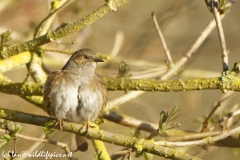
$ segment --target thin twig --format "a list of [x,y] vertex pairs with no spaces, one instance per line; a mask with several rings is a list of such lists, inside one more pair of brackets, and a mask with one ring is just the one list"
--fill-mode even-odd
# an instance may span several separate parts
[[209,119],[210,119],[215,112],[222,104],[223,103],[228,100],[230,99],[239,93],[240,92],[235,92],[230,95],[219,101],[212,111],[210,113],[206,119],[203,123],[203,126],[201,132],[205,132],[207,129]]
[[233,112],[228,113],[227,115],[217,121],[217,123],[212,126],[209,130],[213,130],[216,126],[218,124],[222,123],[224,121],[234,117],[240,114],[240,109],[237,110]]
[[117,98],[110,101],[106,104],[106,109],[110,110],[111,109],[112,109],[117,106],[127,102],[143,94],[145,92],[143,91],[133,91],[129,92],[126,94],[122,96]]
[[219,135],[214,137],[208,137],[204,139],[200,140],[193,141],[179,142],[174,142],[162,141],[158,141],[157,143],[164,146],[171,147],[189,147],[193,146],[204,145],[208,144],[212,145],[216,142],[220,140],[224,139],[237,133],[240,133],[240,126],[237,127],[228,131],[223,131],[222,134]]
[[152,132],[158,128],[158,125],[151,123],[139,120],[132,117],[128,117],[123,115],[121,115],[113,111],[108,111],[110,112],[105,112],[105,115],[104,113],[103,117],[108,120],[124,126],[136,128],[140,130],[142,130],[148,132]]
[[116,160],[120,158],[121,157],[123,157],[133,151],[133,149],[131,148],[125,148],[121,149],[120,151],[118,151],[111,155],[111,160]]
[[[183,67],[186,63],[192,56],[196,51],[202,44],[214,28],[215,28],[216,24],[214,19],[213,18],[201,33],[195,41],[190,47],[188,51],[184,54],[180,60],[175,63],[175,67],[170,70],[169,70],[163,75],[162,79],[166,79],[175,74],[179,69]],[[224,18],[225,13],[224,15],[220,18]]]
[[156,30],[158,34],[164,49],[164,53],[165,52],[168,63],[168,64],[170,67],[174,65],[174,63],[172,59],[171,54],[168,48],[163,35],[160,28],[158,24],[158,22],[156,18],[155,12],[152,12],[152,16],[154,23],[156,27]]
[[[53,140],[47,139],[42,139],[29,136],[24,135],[22,134],[16,133],[15,135],[16,137],[21,138],[27,140],[38,142],[48,143],[51,144],[59,146],[65,150],[68,154],[72,152],[70,150],[67,145],[67,144]],[[9,131],[0,128],[0,132],[9,134]]]
[[118,54],[123,43],[124,37],[124,33],[122,31],[118,31],[116,34],[114,43],[111,53],[111,57],[114,59],[117,55]]
[[183,134],[178,136],[173,135],[167,136],[169,137],[164,137],[164,140],[173,142],[180,141],[189,141],[202,139],[204,138],[216,136],[221,134],[223,132],[219,131],[204,132],[202,133],[189,132],[179,131],[178,130],[175,132],[173,130],[173,134],[174,133],[181,132],[178,134]]
[[228,53],[226,45],[225,38],[222,25],[220,16],[219,12],[215,6],[214,8],[214,12],[213,12],[217,27],[220,43],[222,51],[222,59],[223,67],[223,71],[228,71],[229,67],[228,60]]

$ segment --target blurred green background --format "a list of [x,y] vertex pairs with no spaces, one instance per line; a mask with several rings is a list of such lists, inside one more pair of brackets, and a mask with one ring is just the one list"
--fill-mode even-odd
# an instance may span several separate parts
[[[190,46],[213,17],[205,5],[204,1],[196,0],[195,1],[189,0],[132,0],[127,4],[118,8],[117,12],[112,12],[108,14],[83,30],[46,45],[44,46],[53,48],[77,50],[84,47],[90,48],[99,53],[111,55],[116,39],[122,39],[122,43],[116,59],[100,64],[97,69],[97,73],[103,76],[110,77],[116,77],[118,70],[118,66],[121,60],[126,61],[130,68],[134,78],[155,78],[161,76],[157,73],[163,72],[165,67],[161,67],[165,60],[165,55],[150,14],[155,11],[157,18],[174,61],[178,60],[189,48]],[[135,118],[154,123],[158,123],[159,118],[159,114],[162,110],[166,111],[170,111],[175,104],[181,109],[177,121],[184,125],[180,128],[186,131],[200,132],[202,124],[199,120],[208,114],[216,103],[226,95],[222,94],[220,90],[211,90],[209,91],[199,91],[168,93],[157,93],[149,92],[125,104],[119,106],[119,112]],[[34,32],[34,28],[46,17],[49,11],[49,1],[45,0],[23,0],[19,1],[9,0],[1,0],[0,5],[0,33],[8,30],[13,31],[11,44],[16,44],[24,42],[31,39]],[[202,45],[187,65],[184,71],[170,79],[184,79],[191,78],[220,76],[222,71],[221,52],[217,31],[215,28],[214,30]],[[229,52],[229,60],[230,68],[232,68],[234,62],[240,59],[239,49],[240,33],[240,3],[237,2],[223,20],[223,27]],[[75,1],[65,8],[57,15],[50,30],[56,29],[62,22],[72,23],[82,18],[86,15],[92,12],[104,4],[104,0],[83,0],[79,1]],[[208,151],[198,147],[193,147],[191,148],[183,148],[182,151],[193,155],[204,155],[203,159],[209,160],[216,159],[222,160],[229,159],[240,159],[233,153],[233,149],[225,148],[209,147]],[[47,116],[46,112],[32,105],[16,96],[0,94],[0,104],[2,107],[35,114]],[[31,141],[19,139],[17,146],[18,151],[27,150],[41,150],[59,153],[65,152],[59,147],[48,144],[38,144]],[[46,66],[53,70],[62,68],[70,56],[57,53],[44,53],[43,56]],[[27,72],[25,65],[4,73],[4,75],[17,82],[21,82],[26,78]],[[101,129],[115,133],[130,135],[129,128],[110,122],[107,122],[101,126]],[[41,127],[23,124],[24,128],[22,133],[30,136],[39,137],[43,134]],[[235,97],[223,105],[217,113],[220,117],[222,112],[226,113],[230,111],[234,105],[238,103],[239,95]],[[73,155],[81,159],[93,159],[93,152],[94,150],[90,144],[90,150],[84,153],[77,152]],[[68,133],[56,131],[52,136],[53,139],[68,143]],[[122,91],[109,92],[108,93],[108,100],[111,100],[124,94]],[[106,144],[108,150],[111,155],[122,148],[111,144]],[[13,149],[13,142],[10,143],[0,150],[0,157],[3,150],[5,151]],[[159,67],[158,72],[154,71],[154,76],[145,77],[146,73]],[[155,155],[154,159],[164,159]],[[37,158],[40,160],[46,158]]]

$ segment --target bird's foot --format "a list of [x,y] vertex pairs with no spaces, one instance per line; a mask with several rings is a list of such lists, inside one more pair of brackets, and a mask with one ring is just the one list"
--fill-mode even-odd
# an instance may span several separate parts
[[59,125],[61,132],[63,129],[62,128],[63,124],[63,120],[58,120],[55,124],[56,127],[59,123]]

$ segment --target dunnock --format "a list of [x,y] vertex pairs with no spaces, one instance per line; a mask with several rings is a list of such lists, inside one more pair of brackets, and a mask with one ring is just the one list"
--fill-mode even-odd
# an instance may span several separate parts
[[[46,110],[50,116],[56,118],[59,122],[61,128],[63,119],[64,120],[73,122],[78,123],[82,123],[86,121],[95,121],[99,115],[103,107],[105,106],[107,97],[107,92],[105,84],[103,79],[98,75],[94,72],[96,67],[96,62],[103,62],[103,60],[98,57],[95,52],[90,49],[85,48],[79,50],[74,53],[62,69],[50,73],[44,87],[44,101]],[[79,135],[72,134],[70,138],[70,147],[72,151],[86,151],[88,147],[87,139]]]

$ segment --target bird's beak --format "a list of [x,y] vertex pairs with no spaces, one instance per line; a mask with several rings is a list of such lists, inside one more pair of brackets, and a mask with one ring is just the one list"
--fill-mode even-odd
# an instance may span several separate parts
[[98,57],[97,57],[93,60],[96,62],[104,62],[104,60],[103,60]]

